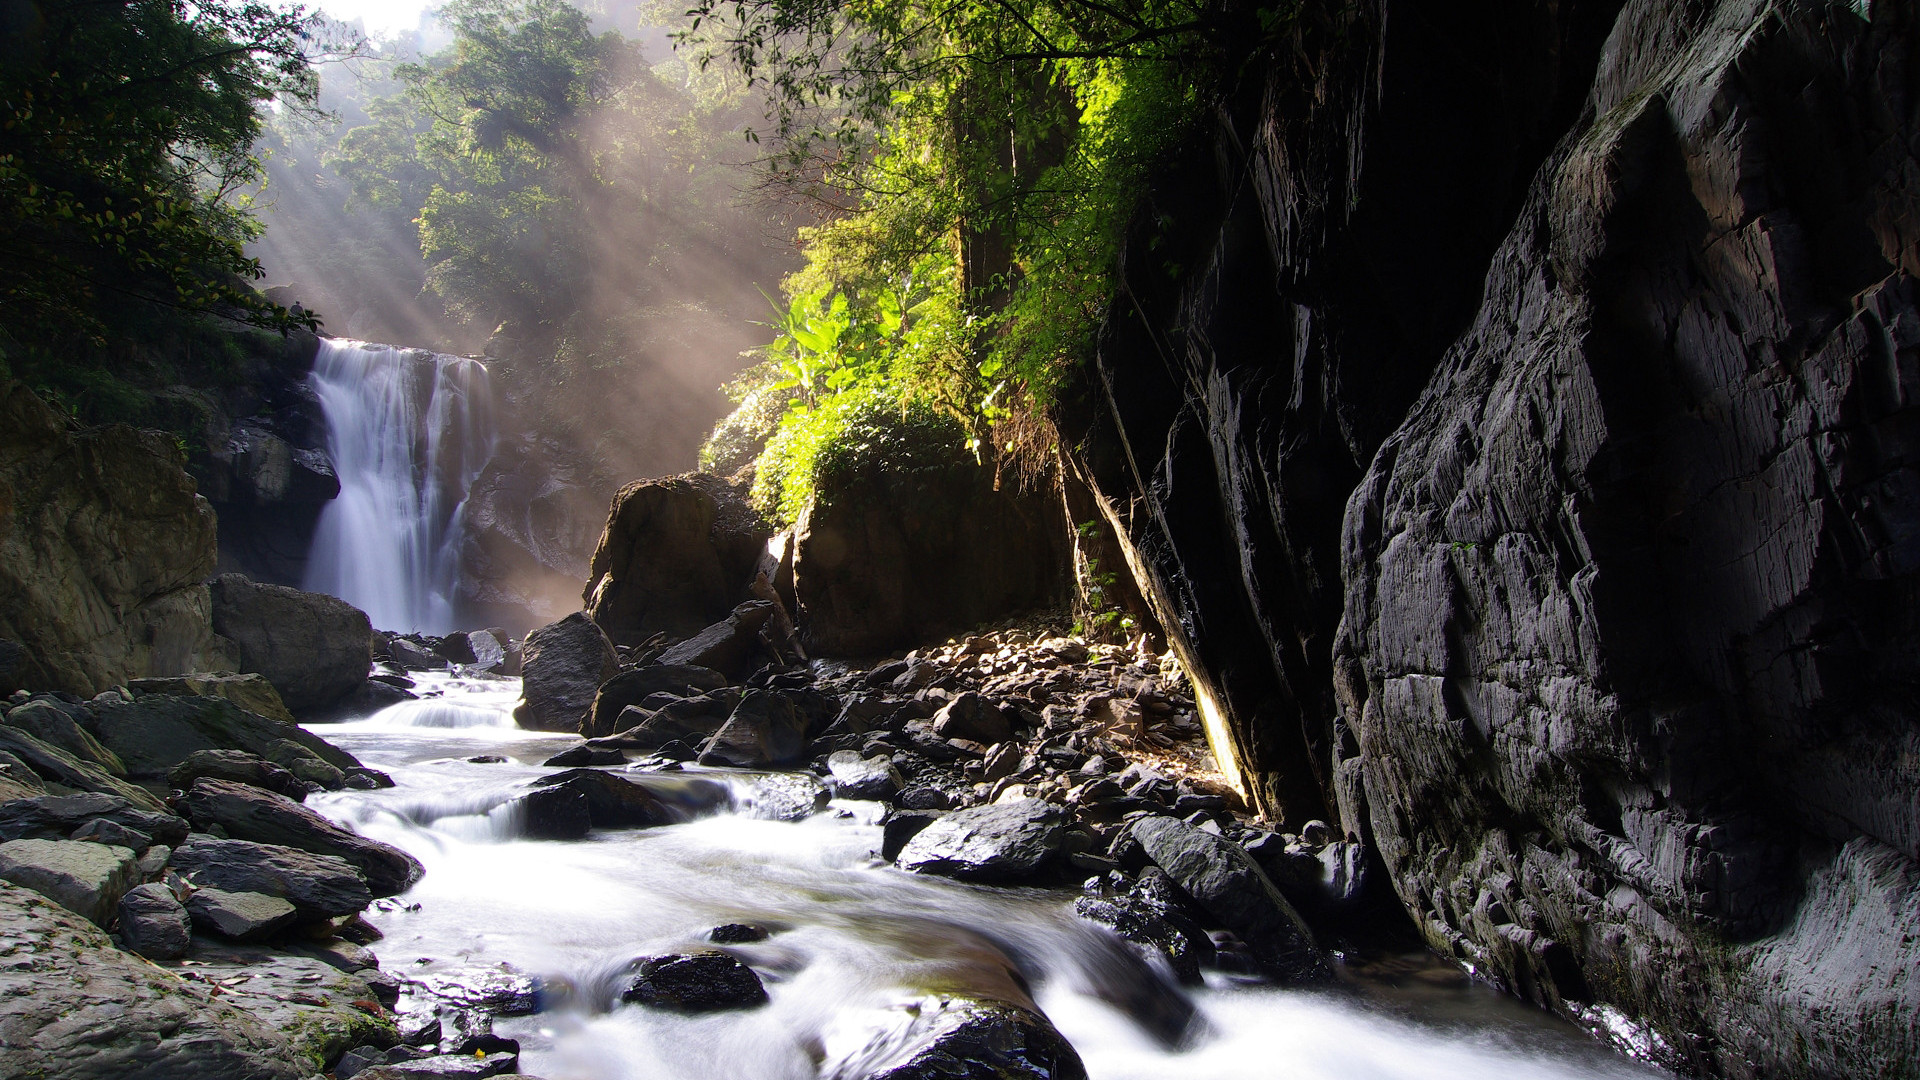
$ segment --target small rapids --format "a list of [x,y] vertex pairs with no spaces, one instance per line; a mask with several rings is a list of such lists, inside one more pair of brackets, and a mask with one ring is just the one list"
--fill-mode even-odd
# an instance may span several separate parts
[[[1072,916],[1070,892],[975,887],[898,871],[879,861],[878,804],[839,803],[799,820],[769,820],[761,777],[732,771],[628,772],[685,814],[680,825],[594,833],[576,842],[524,840],[512,801],[548,770],[538,764],[573,739],[517,729],[508,716],[518,683],[430,676],[421,681],[430,697],[316,732],[394,776],[395,788],[313,796],[309,806],[419,857],[428,873],[413,890],[369,915],[387,937],[375,946],[387,969],[447,998],[509,992],[533,1013],[496,1019],[495,1031],[522,1042],[521,1071],[555,1080],[816,1080],[859,1058],[931,997],[975,997],[1036,1004],[1077,1049],[1094,1080],[1486,1080],[1655,1077],[1663,1074],[1615,1055],[1576,1030],[1420,959],[1349,968],[1341,985],[1311,990],[1279,990],[1212,973],[1205,988],[1182,989],[1110,933]],[[706,946],[709,929],[732,922],[771,930],[767,940],[723,946],[762,976],[771,1002],[757,1009],[688,1017],[619,1002],[636,958]],[[400,1007],[428,1007],[424,994],[409,994]]]

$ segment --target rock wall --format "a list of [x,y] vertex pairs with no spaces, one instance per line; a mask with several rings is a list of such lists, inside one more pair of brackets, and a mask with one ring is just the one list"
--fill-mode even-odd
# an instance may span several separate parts
[[61,416],[17,382],[0,386],[0,638],[18,642],[26,649],[11,677],[20,685],[89,695],[132,678],[232,666],[216,647],[210,624],[211,602],[205,580],[215,566],[215,515],[205,499],[198,495],[173,442],[163,435],[116,425],[73,433]]

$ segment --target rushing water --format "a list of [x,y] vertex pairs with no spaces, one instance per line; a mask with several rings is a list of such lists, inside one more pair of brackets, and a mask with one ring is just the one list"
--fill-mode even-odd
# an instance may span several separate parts
[[[518,682],[435,678],[429,685],[442,696],[394,707],[364,721],[315,730],[396,778],[392,790],[316,795],[310,805],[421,858],[428,874],[410,893],[370,914],[387,937],[375,947],[389,971],[430,984],[510,968],[538,976],[546,986],[543,1012],[496,1022],[496,1031],[522,1041],[522,1071],[555,1080],[815,1080],[899,1021],[902,1007],[940,990],[1019,998],[1021,981],[1082,1056],[1094,1080],[1547,1080],[1663,1076],[1613,1054],[1557,1020],[1466,982],[1446,968],[1418,957],[1348,967],[1338,987],[1284,991],[1213,976],[1205,988],[1182,992],[1142,963],[1118,939],[1071,916],[1067,893],[979,888],[899,872],[879,862],[875,804],[842,804],[798,822],[754,818],[751,775],[696,769],[649,779],[690,809],[686,824],[595,834],[576,842],[522,840],[507,802],[543,771],[537,763],[570,740],[514,728],[508,714]],[[772,1001],[760,1009],[687,1018],[618,1002],[619,979],[635,957],[702,945],[711,926],[748,922],[776,931],[764,942],[728,947],[762,974]],[[1155,1021],[1185,994],[1199,1013],[1186,1041],[1173,1047],[1154,1035]]]
[[329,449],[342,489],[323,511],[316,530],[303,587],[337,596],[366,611],[375,626],[388,630],[445,633],[455,629],[453,608],[464,505],[470,485],[492,454],[494,436],[490,382],[485,366],[468,358],[327,338],[321,344],[310,379],[327,419]]

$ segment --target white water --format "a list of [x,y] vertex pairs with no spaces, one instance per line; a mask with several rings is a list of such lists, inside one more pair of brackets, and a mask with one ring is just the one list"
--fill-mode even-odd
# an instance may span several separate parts
[[328,422],[328,446],[342,489],[321,513],[303,587],[337,596],[366,611],[375,626],[390,631],[452,632],[463,514],[469,487],[492,454],[494,436],[490,382],[485,366],[466,358],[337,339],[323,339],[310,379]]
[[[358,723],[313,729],[396,778],[393,790],[315,795],[309,805],[422,859],[427,877],[397,904],[369,914],[387,936],[373,947],[391,972],[425,982],[505,964],[544,979],[552,1004],[538,1015],[498,1020],[495,1030],[523,1042],[522,1071],[555,1080],[817,1080],[884,1031],[931,988],[1018,995],[1010,971],[1029,982],[1038,1004],[1075,1046],[1095,1080],[1647,1080],[1665,1075],[1619,1057],[1565,1024],[1417,959],[1346,972],[1341,986],[1303,991],[1241,985],[1223,976],[1192,992],[1167,985],[1112,936],[1071,916],[1071,893],[977,888],[896,871],[871,856],[881,840],[868,804],[846,804],[797,823],[753,820],[741,799],[709,798],[689,823],[653,829],[597,832],[577,843],[521,840],[507,803],[544,771],[537,762],[573,740],[491,723],[444,727],[430,708],[401,706]],[[618,980],[632,958],[701,945],[707,928],[727,922],[750,922],[775,931],[767,941],[728,948],[766,979],[771,1003],[754,1010],[687,1018],[617,1003]],[[518,684],[428,676],[422,686],[442,708],[505,713]],[[1203,1020],[1201,1033],[1177,1049],[1156,1039],[1127,1012],[1185,992]],[[698,791],[748,784],[745,774],[692,770],[646,778],[696,808]],[[469,763],[475,755],[505,756],[506,762]]]

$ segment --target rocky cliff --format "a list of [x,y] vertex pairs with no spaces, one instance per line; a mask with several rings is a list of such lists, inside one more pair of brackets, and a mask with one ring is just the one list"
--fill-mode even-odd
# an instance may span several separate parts
[[1920,820],[1916,699],[1916,389],[1919,385],[1920,34],[1911,5],[1677,1],[1485,5],[1473,14],[1384,0],[1299,29],[1299,49],[1224,109],[1215,131],[1155,196],[1177,225],[1129,248],[1126,288],[1085,397],[1060,417],[1075,459],[1192,674],[1216,744],[1264,809],[1291,820],[1331,811],[1374,848],[1431,943],[1488,977],[1692,1073],[1732,1076],[1920,1076]]

